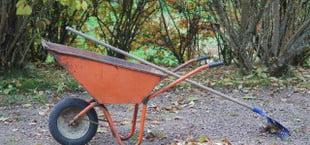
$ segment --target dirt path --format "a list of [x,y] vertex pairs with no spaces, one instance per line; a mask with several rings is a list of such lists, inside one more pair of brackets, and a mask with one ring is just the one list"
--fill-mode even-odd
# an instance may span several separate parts
[[[247,109],[239,106],[233,103],[222,99],[210,94],[205,95],[204,92],[197,89],[180,89],[176,91],[164,93],[149,102],[146,125],[144,135],[143,145],[166,144],[171,144],[184,141],[193,138],[199,141],[199,136],[215,139],[227,138],[233,144],[240,145],[244,144],[283,145],[305,145],[310,144],[310,96],[309,91],[300,92],[287,88],[282,89],[275,92],[271,88],[255,90],[255,98],[245,99],[239,98],[249,93],[238,90],[220,90],[224,93],[232,95],[247,103],[255,105],[263,109],[271,116],[280,122],[292,132],[292,136],[286,141],[282,141],[273,135],[261,131],[260,127],[266,122],[265,118],[261,117]],[[0,108],[0,144],[7,145],[53,145],[58,144],[51,136],[48,130],[48,114],[54,103],[52,100],[49,105],[44,105],[26,104]],[[120,133],[124,134],[128,132],[130,128],[130,120],[132,115],[133,105],[108,105],[107,107],[111,112],[113,118],[117,123],[118,127]],[[108,127],[108,124],[102,120],[96,136],[91,140],[90,145],[98,145],[107,144],[112,145],[117,144]],[[78,97],[86,99],[90,97],[85,93],[75,92],[73,93],[66,93],[63,97]],[[124,143],[133,145],[137,138],[135,136]],[[103,114],[97,110],[100,120],[104,119]],[[270,96],[271,91],[273,95]]]

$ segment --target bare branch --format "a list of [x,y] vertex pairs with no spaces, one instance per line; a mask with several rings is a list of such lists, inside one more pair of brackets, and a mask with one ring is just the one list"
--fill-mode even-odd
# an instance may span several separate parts
[[287,43],[284,48],[287,49],[294,49],[291,47],[297,44],[295,43],[300,43],[301,38],[302,40],[310,34],[310,18],[305,21],[304,22],[299,28],[300,29],[297,29],[293,35],[292,35]]
[[272,11],[274,15],[273,18],[273,30],[272,35],[271,50],[274,56],[277,56],[279,44],[280,44],[280,14],[279,10],[280,11],[279,7],[280,3],[279,0],[273,0],[272,5]]

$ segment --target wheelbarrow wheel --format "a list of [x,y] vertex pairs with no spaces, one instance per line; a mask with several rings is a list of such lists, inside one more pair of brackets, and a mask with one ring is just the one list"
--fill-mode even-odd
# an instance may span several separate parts
[[90,104],[85,101],[77,98],[66,98],[55,105],[50,114],[49,119],[49,128],[50,132],[55,139],[60,143],[66,145],[83,145],[90,141],[95,134],[97,130],[98,126],[98,119],[96,111],[92,109],[87,112],[86,115],[82,116],[76,121],[72,124],[71,121],[75,116]]

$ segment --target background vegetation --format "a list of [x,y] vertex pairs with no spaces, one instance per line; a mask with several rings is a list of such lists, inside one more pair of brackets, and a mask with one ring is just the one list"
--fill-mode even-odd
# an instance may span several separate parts
[[[69,45],[107,55],[128,59],[107,49],[69,33],[63,29],[67,26],[71,26],[108,43],[147,60],[161,65],[174,66],[195,57],[207,54],[213,55],[229,64],[237,64],[240,68],[242,75],[256,74],[260,77],[271,76],[281,77],[292,74],[289,70],[289,65],[301,65],[309,68],[310,62],[310,0],[304,0],[186,0],[182,1],[176,0],[159,0],[155,1],[143,0],[77,0],[73,1],[67,0],[1,0],[0,5],[0,85],[0,94],[8,94],[20,90],[22,85],[32,89],[31,84],[42,84],[42,87],[50,87],[61,90],[67,86],[54,82],[47,83],[40,79],[40,74],[34,75],[37,69],[47,70],[46,63],[54,61],[42,47],[40,43],[42,38],[57,43]],[[208,40],[216,41],[217,46],[210,48]],[[58,66],[49,64],[57,70]],[[38,90],[35,94],[42,93]],[[47,72],[44,76],[49,76]]]
[[72,26],[89,34],[99,38],[112,45],[129,52],[141,51],[146,52],[150,49],[158,52],[147,57],[151,62],[157,57],[168,57],[172,60],[177,60],[166,65],[181,63],[191,58],[207,53],[204,49],[207,44],[205,40],[212,38],[218,40],[219,56],[228,63],[232,61],[248,72],[260,66],[266,67],[268,72],[272,75],[282,75],[290,64],[307,64],[309,60],[310,2],[306,0],[297,0],[293,1],[279,0],[240,1],[226,0],[215,1],[211,0],[193,0],[179,1],[175,0],[163,1],[131,0],[127,1],[117,0],[79,0],[75,1],[63,0],[5,0],[1,2],[0,40],[1,70],[13,67],[23,68],[29,62],[38,61],[43,63],[48,55],[40,44],[41,37],[57,43],[79,46],[82,48],[119,57],[124,57],[96,45],[70,35],[64,30],[65,26]]

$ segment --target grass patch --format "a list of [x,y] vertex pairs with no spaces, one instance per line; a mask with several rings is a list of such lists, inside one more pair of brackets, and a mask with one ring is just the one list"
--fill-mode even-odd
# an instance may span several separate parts
[[28,102],[28,100],[32,101],[35,100],[43,104],[46,103],[46,95],[53,93],[56,93],[56,95],[59,95],[65,91],[70,90],[74,91],[83,90],[80,86],[75,80],[74,78],[69,75],[66,71],[58,67],[36,67],[32,65],[28,65],[25,69],[19,69],[13,68],[4,72],[0,79],[2,79],[0,82],[0,104],[1,106],[5,105]]
[[28,99],[20,95],[0,95],[0,106],[5,106],[11,104],[15,104],[19,102],[26,102],[27,100]]

